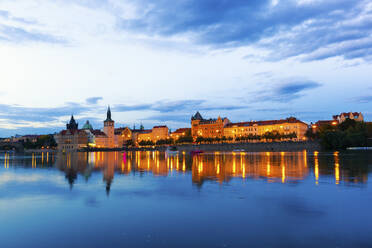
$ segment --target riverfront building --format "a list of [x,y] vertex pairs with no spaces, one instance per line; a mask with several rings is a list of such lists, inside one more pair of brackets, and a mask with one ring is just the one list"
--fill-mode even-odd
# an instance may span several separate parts
[[[279,120],[240,122],[232,124],[228,118],[204,119],[198,111],[191,118],[191,128],[181,128],[171,133],[166,125],[155,126],[151,129],[144,129],[142,125],[140,129],[126,127],[124,128],[115,128],[115,121],[112,119],[110,106],[107,111],[107,115],[102,130],[93,129],[92,125],[87,121],[81,130],[78,128],[78,124],[72,115],[70,122],[66,125],[66,129],[55,135],[55,139],[60,150],[76,150],[89,147],[102,148],[120,148],[127,145],[137,145],[143,141],[149,141],[156,143],[157,141],[170,139],[177,140],[182,137],[191,135],[195,142],[198,137],[207,138],[223,139],[232,142],[245,140],[247,141],[251,140],[264,142],[271,141],[261,137],[277,137],[281,137],[280,140],[288,140],[299,141],[306,140],[305,134],[308,129],[307,124],[293,117]],[[334,118],[338,118],[342,122],[344,118],[353,118],[359,120],[363,118],[362,113],[349,115],[342,114]],[[257,137],[253,139],[242,139],[247,137]],[[331,122],[338,122],[334,120]]]
[[229,119],[225,118],[218,117],[217,119],[204,119],[198,111],[194,116],[191,117],[191,132],[192,136],[194,139],[200,136],[200,137],[207,138],[222,138],[223,136],[224,127],[229,123],[230,123]]
[[59,133],[55,135],[55,139],[58,145],[58,149],[63,151],[70,150],[76,150],[81,149],[87,147],[87,146],[89,142],[89,130],[78,129],[78,123],[75,121],[74,116],[71,116],[70,122],[66,125],[66,130],[63,130]]
[[273,133],[277,133],[281,135],[285,135],[296,134],[296,138],[291,139],[298,141],[305,140],[305,134],[308,128],[307,124],[291,116],[290,118],[278,120],[258,121],[231,123],[227,124],[224,128],[224,136],[228,138],[233,138],[233,140],[239,137],[258,136],[262,136],[269,132]]
[[94,130],[91,124],[87,121],[82,129],[78,129],[78,124],[72,115],[70,122],[66,125],[66,129],[55,135],[55,139],[58,145],[58,149],[63,151],[72,150],[77,150],[89,147],[104,148],[113,148],[122,147],[122,136],[121,129],[115,129],[115,122],[111,118],[111,112],[110,107],[108,107],[106,120],[104,122],[104,126],[103,130]]
[[354,120],[360,122],[364,121],[364,118],[361,112],[349,112],[347,113],[342,113],[339,115],[334,115],[333,118],[335,120],[339,123],[341,123],[347,120],[348,119]]
[[360,112],[351,112],[345,113],[345,112],[338,115],[334,115],[332,120],[320,120],[315,123],[316,124],[311,124],[311,128],[313,133],[316,133],[319,129],[320,127],[325,126],[336,126],[340,124],[349,119],[352,120],[354,120],[358,122],[363,122],[364,120],[363,114]]
[[169,138],[169,130],[167,126],[155,126],[150,130],[144,130],[138,134],[137,141],[137,142],[146,141],[151,141],[155,143],[159,140],[164,140]]
[[191,128],[180,128],[175,131],[170,133],[170,137],[174,140],[176,140],[187,135],[190,135],[191,133]]

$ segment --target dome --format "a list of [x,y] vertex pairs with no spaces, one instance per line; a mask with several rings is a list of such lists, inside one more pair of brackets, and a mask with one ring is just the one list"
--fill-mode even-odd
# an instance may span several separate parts
[[93,128],[91,124],[90,125],[89,120],[87,120],[83,127],[82,128],[82,129],[89,130],[93,130]]

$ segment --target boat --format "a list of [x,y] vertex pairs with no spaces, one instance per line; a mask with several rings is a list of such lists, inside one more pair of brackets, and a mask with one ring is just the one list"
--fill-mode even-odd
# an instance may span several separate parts
[[168,146],[166,150],[166,154],[171,155],[176,155],[180,152],[178,151],[176,146]]

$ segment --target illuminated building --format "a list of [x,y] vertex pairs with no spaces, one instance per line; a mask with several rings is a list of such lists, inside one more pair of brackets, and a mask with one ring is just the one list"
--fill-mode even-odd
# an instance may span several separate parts
[[223,129],[225,137],[230,138],[236,139],[238,137],[244,137],[258,135],[256,136],[261,136],[268,132],[276,132],[282,135],[288,135],[294,133],[296,134],[297,138],[293,139],[299,141],[305,139],[305,134],[308,128],[307,124],[293,117],[288,118],[280,120],[256,121],[249,122],[231,123],[227,124]]
[[167,126],[155,126],[151,129],[147,129],[147,130],[142,127],[139,129],[134,129],[136,128],[131,129],[127,127],[122,129],[121,133],[119,135],[120,139],[119,140],[119,143],[121,139],[122,144],[124,144],[131,140],[133,144],[138,144],[138,142],[145,141],[151,141],[155,143],[159,140],[164,140],[169,138],[169,130]]
[[178,138],[183,137],[185,136],[192,131],[191,130],[190,128],[180,128],[175,131],[170,133],[170,137],[175,140],[180,139]]
[[103,131],[106,135],[107,136],[106,147],[109,148],[113,148],[118,146],[117,143],[118,143],[116,139],[115,141],[115,131],[114,122],[111,118],[111,111],[109,106],[107,112],[107,117],[105,121],[104,122],[104,127]]
[[155,143],[156,141],[161,140],[168,139],[169,137],[169,130],[167,126],[155,126],[150,130],[143,130],[142,132],[138,133],[137,140],[137,142],[146,141],[151,141]]
[[99,130],[94,130],[91,124],[87,121],[82,129],[78,129],[78,124],[72,115],[70,122],[66,125],[66,129],[55,135],[55,139],[58,145],[58,149],[63,151],[72,150],[77,150],[89,147],[104,148],[116,148],[122,146],[121,131],[124,129],[115,129],[115,122],[111,118],[111,112],[110,107],[108,107],[106,120],[104,122],[104,126],[103,131]]
[[231,122],[228,120],[230,119],[218,117],[217,119],[204,119],[198,111],[191,119],[191,133],[193,138],[196,139],[197,137],[210,138],[222,138],[224,126]]

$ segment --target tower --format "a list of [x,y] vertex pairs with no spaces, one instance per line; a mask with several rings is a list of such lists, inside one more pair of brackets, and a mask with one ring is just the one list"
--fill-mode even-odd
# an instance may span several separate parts
[[193,137],[199,136],[198,135],[199,125],[202,120],[204,120],[200,113],[199,112],[198,110],[195,115],[191,117],[191,132]]
[[107,117],[105,121],[104,122],[104,132],[107,136],[108,138],[107,146],[110,148],[114,147],[115,143],[114,126],[114,122],[111,118],[111,113],[110,106],[108,106],[107,115]]
[[69,130],[77,130],[78,128],[78,124],[75,120],[73,115],[72,115],[69,123],[67,124],[66,125],[66,129]]

